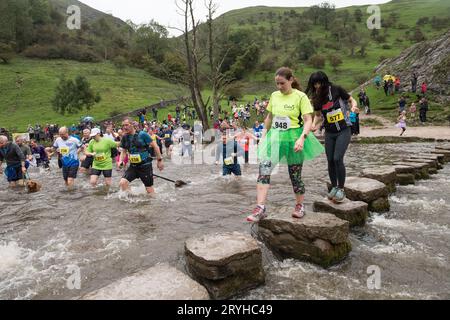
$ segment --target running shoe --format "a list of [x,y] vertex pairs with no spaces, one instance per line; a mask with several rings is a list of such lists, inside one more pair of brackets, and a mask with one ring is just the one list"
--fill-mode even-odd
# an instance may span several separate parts
[[334,198],[333,199],[335,202],[340,203],[344,201],[346,197],[344,189],[338,189],[336,193]]
[[245,219],[249,222],[258,222],[263,219],[267,217],[266,209],[262,207],[259,205],[257,205],[253,211],[251,215],[250,215]]
[[302,204],[297,204],[294,211],[292,215],[292,217],[297,218],[299,219],[304,217],[305,215],[305,206]]
[[338,190],[338,188],[337,187],[333,187],[329,193],[328,192],[327,197],[330,201],[331,200],[335,197],[336,193]]

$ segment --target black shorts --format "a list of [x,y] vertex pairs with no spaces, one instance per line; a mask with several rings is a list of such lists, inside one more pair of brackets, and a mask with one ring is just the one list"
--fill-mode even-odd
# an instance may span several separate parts
[[98,169],[91,168],[90,175],[99,176],[103,175],[105,178],[111,178],[112,176],[112,169],[110,170],[96,170]]
[[123,178],[130,182],[130,183],[138,178],[140,178],[143,183],[147,188],[153,186],[153,173],[152,164],[150,163],[148,164],[136,166],[131,165],[127,170],[123,176]]
[[69,177],[70,178],[76,179],[78,170],[78,166],[74,166],[72,167],[62,167],[63,177],[65,181],[67,181]]
[[90,156],[87,156],[83,162],[82,160],[81,167],[82,167],[86,169],[90,169],[92,167],[93,163],[94,157]]

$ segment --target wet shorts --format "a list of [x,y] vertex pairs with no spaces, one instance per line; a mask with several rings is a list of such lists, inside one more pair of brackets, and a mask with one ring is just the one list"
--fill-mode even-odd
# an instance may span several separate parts
[[81,167],[82,167],[86,169],[88,169],[92,167],[93,163],[94,157],[90,156],[86,156],[85,160],[83,162],[82,160]]
[[19,165],[20,166],[11,167],[13,166],[9,167],[7,166],[5,170],[5,174],[8,182],[15,182],[23,179],[22,167]]
[[99,170],[92,168],[91,167],[90,175],[99,176],[103,175],[105,178],[111,178],[112,176],[112,170]]
[[74,166],[72,167],[62,167],[63,177],[65,181],[67,181],[69,177],[70,178],[76,179],[78,170],[78,166]]
[[133,166],[133,165],[129,167],[123,176],[123,178],[130,182],[130,183],[138,178],[140,178],[143,183],[147,188],[153,186],[153,169],[151,163],[143,165],[135,166]]
[[223,165],[223,176],[234,174],[236,176],[240,176],[242,175],[241,172],[240,164],[233,164],[231,165]]

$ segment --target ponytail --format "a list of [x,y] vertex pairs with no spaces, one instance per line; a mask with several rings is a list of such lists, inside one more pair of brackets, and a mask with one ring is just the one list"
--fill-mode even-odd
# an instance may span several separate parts
[[302,90],[298,79],[293,75],[293,71],[290,68],[286,67],[282,67],[276,71],[276,76],[281,76],[288,80],[293,80],[292,87],[293,88],[301,91]]

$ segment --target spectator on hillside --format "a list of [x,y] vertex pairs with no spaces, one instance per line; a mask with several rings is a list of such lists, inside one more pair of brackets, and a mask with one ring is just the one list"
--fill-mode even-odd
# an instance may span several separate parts
[[419,115],[419,116],[421,124],[424,124],[427,120],[427,112],[429,108],[428,106],[428,102],[426,98],[424,97],[420,100]]
[[411,82],[411,89],[413,93],[416,93],[417,89],[418,78],[416,73],[414,72],[413,71]]

